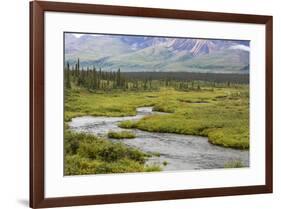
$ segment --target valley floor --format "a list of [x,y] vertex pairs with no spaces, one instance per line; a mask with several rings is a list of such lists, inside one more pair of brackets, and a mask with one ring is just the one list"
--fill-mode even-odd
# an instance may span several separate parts
[[[65,97],[65,122],[69,121],[74,117],[87,115],[96,116],[124,116],[135,115],[136,107],[153,106],[155,111],[165,112],[170,114],[159,114],[147,116],[137,121],[124,121],[119,124],[120,127],[129,129],[132,128],[151,132],[174,133],[180,134],[204,136],[208,137],[209,142],[216,145],[238,149],[249,149],[249,85],[239,85],[239,86],[215,88],[203,88],[199,90],[179,91],[172,88],[162,88],[158,91],[130,91],[116,90],[107,92],[101,91],[92,92],[82,89],[75,89],[67,90]],[[119,149],[110,148],[113,153],[116,151],[116,155],[112,162],[104,160],[104,149],[91,151],[78,141],[76,145],[71,144],[73,140],[64,140],[71,147],[77,147],[77,149],[67,152],[66,163],[66,174],[71,175],[78,174],[128,172],[151,171],[162,170],[158,167],[149,168],[145,164],[146,153],[141,153],[133,152],[134,155],[123,155],[120,157]],[[100,165],[106,166],[113,165],[107,170],[102,170],[97,171]],[[111,146],[106,144],[106,149]],[[76,166],[77,170],[71,170]],[[82,160],[86,169],[83,169],[83,165]]]

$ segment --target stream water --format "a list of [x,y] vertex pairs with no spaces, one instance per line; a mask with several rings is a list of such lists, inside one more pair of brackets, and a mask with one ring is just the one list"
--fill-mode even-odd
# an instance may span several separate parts
[[[246,150],[239,150],[217,146],[209,143],[207,138],[198,136],[150,132],[133,129],[131,130],[136,134],[136,138],[132,139],[126,139],[118,140],[108,139],[108,140],[121,142],[128,145],[149,153],[158,153],[161,155],[150,157],[146,164],[158,164],[163,165],[163,162],[167,162],[167,166],[163,166],[163,170],[182,170],[205,169],[223,168],[226,163],[238,160],[242,162],[244,166],[249,166],[249,152]],[[117,126],[119,122],[127,120],[138,120],[145,116],[153,114],[166,114],[164,113],[156,112],[152,110],[152,107],[142,107],[137,109],[137,113],[135,116],[121,117],[98,117],[86,116],[73,118],[69,125],[70,129],[74,131],[90,133],[106,138],[109,131],[119,131],[126,130]]]

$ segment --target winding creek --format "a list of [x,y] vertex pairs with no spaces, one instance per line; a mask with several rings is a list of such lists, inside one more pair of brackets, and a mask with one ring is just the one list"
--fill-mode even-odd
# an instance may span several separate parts
[[[165,133],[156,133],[132,129],[132,131],[136,133],[136,138],[132,139],[125,139],[119,140],[107,139],[109,140],[121,142],[149,153],[158,153],[161,155],[152,157],[146,162],[149,164],[158,164],[162,165],[165,160],[168,164],[162,169],[168,171],[175,170],[211,169],[216,168],[223,168],[226,163],[232,161],[237,160],[242,161],[244,166],[249,166],[249,151],[245,150],[239,150],[217,146],[210,144],[207,138],[198,136],[185,135]],[[148,115],[155,114],[166,114],[164,113],[156,112],[152,110],[152,107],[142,107],[137,109],[137,113],[135,116],[119,117],[98,117],[86,116],[73,118],[69,125],[70,129],[74,131],[90,133],[106,138],[109,131],[119,131],[126,130],[118,127],[119,122],[127,120],[138,120]]]

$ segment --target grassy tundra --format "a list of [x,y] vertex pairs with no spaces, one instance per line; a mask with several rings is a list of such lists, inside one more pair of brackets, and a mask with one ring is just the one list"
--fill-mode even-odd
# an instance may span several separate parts
[[249,98],[248,85],[238,85],[240,86],[196,90],[187,92],[183,91],[178,91],[171,88],[162,88],[158,91],[146,92],[126,92],[120,91],[92,93],[86,90],[71,90],[67,92],[65,108],[65,119],[69,120],[73,117],[86,115],[99,116],[121,116],[136,115],[136,107],[147,106],[153,106],[155,110],[170,113],[170,114],[148,116],[136,122],[131,121],[127,121],[120,123],[120,127],[125,128],[135,128],[152,132],[162,132],[206,136],[208,137],[210,143],[226,147],[245,149],[249,149]]
[[[146,165],[145,163],[150,155],[141,151],[123,144],[109,141],[95,136],[71,132],[66,125],[73,117],[89,115],[94,116],[131,116],[136,114],[136,107],[152,106],[155,111],[165,112],[169,114],[158,114],[147,116],[137,121],[123,121],[118,125],[129,130],[120,132],[109,132],[107,137],[116,139],[135,138],[135,134],[128,129],[138,129],[151,132],[173,133],[191,135],[206,136],[211,144],[239,149],[249,149],[249,84],[230,84],[230,82],[219,83],[204,81],[183,81],[176,79],[168,79],[162,80],[126,78],[122,77],[120,70],[116,73],[109,73],[92,70],[83,71],[79,70],[73,71],[68,70],[66,74],[65,103],[65,166],[65,175],[95,174],[104,173],[118,173],[160,171],[162,169],[160,165]],[[226,167],[242,167],[236,163],[226,165]]]

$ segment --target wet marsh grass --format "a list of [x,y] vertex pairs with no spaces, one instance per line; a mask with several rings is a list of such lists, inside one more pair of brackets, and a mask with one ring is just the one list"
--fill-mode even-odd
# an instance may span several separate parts
[[125,145],[120,143],[114,143],[110,141],[92,135],[81,133],[75,133],[67,130],[65,133],[64,143],[65,149],[65,154],[64,175],[78,175],[95,174],[118,173],[141,172],[146,172],[161,171],[161,167],[156,165],[150,166],[144,164],[149,156],[149,155],[139,150]]
[[136,137],[135,133],[134,133],[130,131],[122,131],[118,132],[110,131],[110,133],[109,131],[107,135],[109,138],[118,139],[132,139]]
[[243,161],[238,160],[234,160],[234,161],[227,162],[224,166],[224,168],[241,168],[245,167],[242,162]]
[[[74,133],[68,130],[67,121],[74,117],[87,115],[98,116],[123,116],[136,115],[136,107],[153,106],[153,111],[166,112],[170,114],[158,114],[147,116],[137,121],[124,121],[119,124],[120,127],[128,129],[138,129],[146,131],[183,134],[204,136],[208,137],[209,142],[221,146],[242,149],[249,149],[249,92],[248,85],[241,85],[234,88],[215,88],[211,91],[202,89],[199,91],[178,91],[171,88],[163,88],[159,91],[149,92],[125,92],[121,91],[103,92],[90,92],[84,89],[74,89],[66,91],[65,100],[65,175],[103,174],[110,173],[145,172],[161,171],[161,166],[157,165],[146,165],[145,163],[149,157],[156,156],[160,157],[160,153],[145,153],[139,150],[120,143],[111,142],[92,135],[78,133]],[[133,132],[129,131],[116,132],[108,133],[109,137],[119,139],[133,137]],[[233,168],[244,167],[240,162],[230,162],[225,164],[225,168]],[[166,166],[169,162],[163,162],[162,166]]]
[[124,121],[119,124],[120,127],[130,129],[130,128],[153,132],[176,133],[180,134],[204,136],[208,137],[209,142],[216,145],[240,149],[249,149],[249,85],[238,85],[234,87],[224,87],[208,89],[201,88],[200,90],[182,91],[178,91],[171,88],[162,88],[158,91],[150,91],[126,92],[122,91],[102,92],[91,92],[82,89],[66,91],[65,110],[65,121],[71,120],[71,118],[84,115],[101,116],[123,116],[136,115],[136,107],[153,106],[154,111],[166,112],[171,114],[157,114],[145,117],[138,121]]

